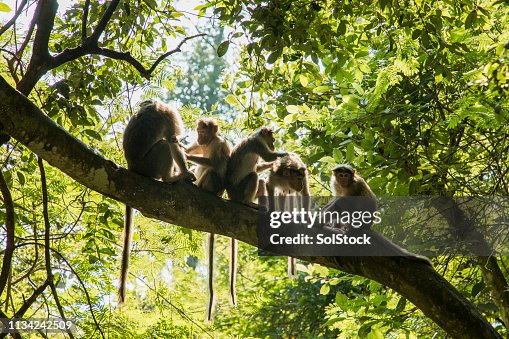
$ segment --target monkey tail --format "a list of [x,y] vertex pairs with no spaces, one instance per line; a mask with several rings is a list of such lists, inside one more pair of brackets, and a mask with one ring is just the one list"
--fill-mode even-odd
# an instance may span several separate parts
[[289,279],[293,280],[296,276],[296,258],[290,257],[288,257],[288,275]]
[[123,239],[123,244],[121,264],[121,269],[119,286],[118,295],[118,300],[119,306],[125,302],[126,294],[127,277],[128,273],[129,259],[131,247],[133,231],[133,209],[126,205],[124,224]]
[[214,243],[215,237],[214,233],[209,233],[208,242],[208,289],[209,297],[207,309],[206,319],[207,323],[212,321],[215,305],[215,298],[213,282],[214,262]]
[[381,234],[375,231],[370,230],[369,235],[382,246],[387,249],[393,252],[397,256],[403,256],[409,259],[426,264],[432,267],[432,263],[427,257],[413,253],[399,246],[391,241]]
[[238,252],[237,248],[238,244],[236,239],[232,238],[231,241],[230,267],[230,301],[231,305],[235,306],[237,305],[236,296],[236,284],[237,262],[237,252]]

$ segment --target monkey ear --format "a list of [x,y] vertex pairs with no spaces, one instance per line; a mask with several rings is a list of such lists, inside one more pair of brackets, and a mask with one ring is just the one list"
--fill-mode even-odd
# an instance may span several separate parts
[[215,127],[213,124],[212,128],[213,126],[213,130],[214,134],[217,134],[219,131],[219,126],[215,125]]
[[271,134],[272,132],[270,128],[266,127],[265,127],[261,129],[262,133],[262,134],[266,135],[267,134]]

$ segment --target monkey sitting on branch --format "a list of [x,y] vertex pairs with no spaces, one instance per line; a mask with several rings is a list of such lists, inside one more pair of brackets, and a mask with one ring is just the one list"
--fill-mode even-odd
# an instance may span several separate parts
[[[286,208],[282,206],[285,199],[280,200],[275,197],[280,196],[294,196],[288,200],[290,210],[304,208],[310,211],[310,196],[308,178],[309,174],[306,166],[297,154],[293,153],[288,153],[288,155],[279,158],[273,162],[266,184],[266,191],[268,196],[272,198],[274,203],[279,203],[273,208],[281,210]],[[296,259],[292,257],[288,257],[288,276],[293,279],[296,275]]]
[[[198,165],[194,171],[197,178],[195,184],[199,187],[215,195],[221,196],[225,189],[225,178],[228,161],[230,157],[231,148],[227,141],[220,135],[218,121],[212,118],[202,118],[197,121],[197,141],[186,150],[187,160],[193,162]],[[214,267],[214,233],[209,233],[208,240],[208,283],[209,299],[207,307],[206,320],[211,321],[213,316],[215,300],[215,296],[213,283]]]
[[[267,127],[263,127],[241,141],[232,151],[230,159],[228,163],[226,175],[226,188],[228,195],[231,200],[250,205],[254,203],[256,197],[259,189],[259,179],[257,173],[269,168],[273,165],[270,163],[274,161],[279,157],[287,155],[287,152],[276,152],[274,145],[275,139],[272,130]],[[233,305],[236,305],[236,276],[237,240],[232,237],[231,249],[230,272],[230,300]],[[260,157],[266,163],[259,163]]]
[[[196,177],[187,167],[184,153],[181,148],[177,138],[183,131],[183,124],[180,114],[170,107],[158,101],[147,100],[141,103],[139,111],[131,118],[126,127],[123,136],[123,149],[129,170],[148,177],[170,183],[182,180],[195,181]],[[123,244],[121,270],[118,299],[120,305],[125,301],[126,287],[133,228],[133,209],[126,205],[123,239]],[[176,176],[174,169],[175,162],[180,171]]]
[[[335,197],[366,197],[367,199],[354,200],[346,209],[350,209],[358,211],[369,211],[374,212],[376,209],[376,196],[364,179],[357,174],[354,168],[346,164],[341,164],[333,167],[330,183],[331,189]],[[369,233],[371,237],[380,247],[393,253],[399,256],[404,256],[410,259],[432,265],[429,259],[423,256],[412,253],[404,249],[392,242],[381,234],[370,229],[370,224],[366,224],[362,231]],[[338,199],[325,207],[323,211],[330,210],[339,210],[343,209],[342,204],[348,200]],[[347,225],[340,230],[347,233],[354,231]],[[365,204],[361,207],[359,204]]]

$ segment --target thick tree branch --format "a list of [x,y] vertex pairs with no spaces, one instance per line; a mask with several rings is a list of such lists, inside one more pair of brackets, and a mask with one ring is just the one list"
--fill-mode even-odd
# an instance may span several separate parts
[[53,29],[56,14],[58,8],[58,4],[56,0],[40,0],[37,7],[36,12],[38,14],[37,21],[37,29],[34,40],[32,56],[25,76],[21,80],[16,88],[27,96],[38,81],[49,69],[46,63],[50,60],[50,55],[48,47],[50,36]]
[[[31,150],[45,159],[49,164],[58,168],[80,183],[100,193],[123,202],[141,211],[144,215],[193,229],[233,237],[257,247],[257,213],[255,209],[236,203],[218,198],[188,183],[167,184],[143,177],[119,167],[96,153],[71,135],[41,112],[36,106],[0,78],[0,122],[4,127],[5,131]],[[370,278],[394,289],[422,310],[424,314],[433,320],[451,336],[457,338],[501,338],[475,307],[441,276],[429,266],[404,257],[306,257],[305,260]]]

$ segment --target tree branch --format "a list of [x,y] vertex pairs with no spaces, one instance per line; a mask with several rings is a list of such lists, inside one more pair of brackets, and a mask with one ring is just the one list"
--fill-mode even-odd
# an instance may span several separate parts
[[90,0],[86,0],[84,6],[84,10],[82,20],[81,36],[83,44],[86,41],[87,37],[86,30],[90,4]]
[[6,242],[6,248],[3,254],[3,258],[1,271],[0,276],[0,295],[2,294],[6,285],[8,281],[11,270],[12,259],[15,248],[15,226],[14,207],[12,197],[9,189],[2,172],[0,170],[0,190],[2,194],[3,198],[3,202],[6,210],[5,212]]
[[175,53],[180,52],[181,52],[181,48],[183,44],[192,39],[198,37],[202,36],[206,36],[208,34],[202,33],[184,38],[179,44],[176,48],[160,56],[154,63],[151,67],[148,72],[150,74],[154,71],[161,61],[162,61],[169,56]]
[[33,47],[33,52],[26,74],[17,85],[17,89],[26,95],[28,95],[38,81],[49,69],[46,64],[50,59],[50,55],[48,47],[51,31],[53,30],[54,22],[58,7],[58,4],[56,0],[40,0],[36,9],[36,13],[38,13],[37,22],[37,29],[34,40]]
[[[48,196],[46,175],[42,158],[39,156],[37,156],[37,160],[39,168],[41,180],[41,185],[43,205],[44,233],[44,244],[45,262],[47,278],[49,282],[50,289],[56,304],[58,310],[61,317],[64,321],[67,321],[66,317],[60,302],[54,281],[54,276],[52,272],[51,258],[50,249],[51,251],[50,242],[50,237],[51,233],[49,217],[48,206]],[[72,339],[74,338],[73,334],[69,332],[69,337]]]
[[[118,166],[90,149],[80,141],[72,136],[48,117],[37,107],[0,77],[0,121],[7,133],[34,152],[42,157],[51,165],[58,168],[80,183],[102,194],[125,203],[141,211],[144,215],[175,224],[201,231],[233,237],[257,247],[257,211],[247,206],[222,199],[207,193],[191,184],[183,182],[168,184],[138,175]],[[469,301],[432,268],[426,264],[417,262],[405,257],[348,257],[304,257],[305,260],[375,280],[395,290],[409,300],[454,338],[501,338],[473,304]]]
[[99,22],[94,31],[88,39],[93,42],[97,43],[100,36],[104,31],[107,25],[120,1],[121,0],[113,0],[108,7]]
[[28,0],[23,0],[23,1],[19,6],[14,15],[9,21],[0,28],[0,37],[6,31],[14,24],[21,13],[28,2]]

